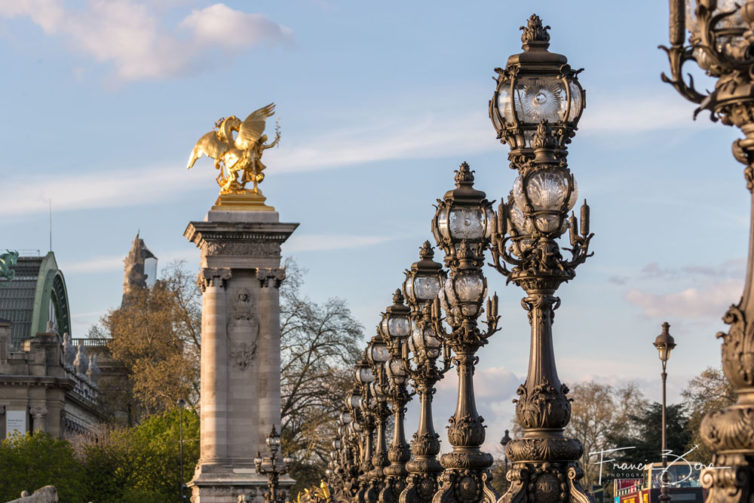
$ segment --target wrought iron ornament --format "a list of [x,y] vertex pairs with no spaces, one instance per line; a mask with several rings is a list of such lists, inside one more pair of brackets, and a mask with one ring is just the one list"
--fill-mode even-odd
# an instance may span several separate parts
[[[527,312],[531,328],[531,350],[527,380],[517,389],[516,417],[524,432],[523,437],[512,440],[505,446],[506,458],[514,464],[507,474],[510,486],[498,503],[590,503],[595,499],[579,485],[584,473],[578,463],[584,449],[579,441],[565,437],[563,432],[569,422],[571,410],[568,388],[560,382],[556,368],[552,337],[553,312],[560,306],[560,299],[554,295],[560,285],[574,278],[576,268],[590,256],[589,208],[585,201],[581,209],[581,226],[574,214],[568,215],[578,199],[576,182],[568,167],[566,145],[573,136],[584,106],[585,95],[565,57],[547,52],[549,36],[539,17],[532,15],[522,37],[524,53],[510,57],[505,71],[498,69],[498,84],[490,105],[491,119],[501,141],[511,145],[510,164],[519,173],[507,201],[499,205],[490,247],[495,268],[527,293],[521,304]],[[569,258],[564,257],[557,239],[568,230],[570,239]]]
[[[733,156],[745,166],[744,174],[748,190],[754,194],[754,30],[754,0],[746,0],[739,3],[729,0],[670,0],[670,46],[660,46],[669,56],[670,76],[662,74],[662,81],[671,84],[684,98],[699,105],[693,117],[702,111],[709,111],[711,120],[736,126],[743,132],[744,138],[734,141]],[[754,331],[752,324],[754,317],[754,227],[750,229],[746,282],[739,305],[731,306],[722,319],[731,329],[717,334],[722,340],[722,364],[725,375],[738,394],[737,402],[725,409],[708,414],[701,423],[701,437],[714,453],[711,466],[702,472],[701,483],[708,490],[707,503],[749,502],[754,495],[754,381]],[[683,65],[691,60],[703,71],[716,80],[713,91],[701,92],[695,87],[693,77],[689,74],[684,80]]]

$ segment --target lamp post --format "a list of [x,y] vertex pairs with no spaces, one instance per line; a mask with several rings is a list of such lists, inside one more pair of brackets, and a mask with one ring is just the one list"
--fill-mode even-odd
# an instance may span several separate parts
[[370,487],[371,479],[373,448],[373,437],[375,426],[375,419],[370,406],[373,399],[369,385],[375,380],[375,376],[367,360],[365,355],[357,363],[355,367],[355,377],[359,384],[358,391],[360,395],[354,393],[351,398],[351,404],[359,413],[354,424],[354,430],[362,435],[360,476],[359,477],[359,486],[356,497],[357,503],[367,503],[367,493]]
[[185,501],[185,494],[184,487],[185,489],[184,476],[184,464],[183,441],[183,411],[186,405],[186,401],[182,398],[177,401],[177,405],[179,409],[179,462],[180,466],[179,487],[179,495],[181,503]]
[[[695,113],[705,110],[710,112],[711,120],[738,127],[745,136],[733,143],[733,156],[745,166],[744,175],[754,211],[754,91],[754,56],[752,30],[754,19],[754,0],[670,0],[669,47],[660,47],[668,53],[671,75],[662,75],[662,81],[670,84],[685,98],[699,105]],[[754,315],[754,221],[750,221],[748,261],[744,291],[739,303],[730,307],[723,317],[723,321],[730,326],[728,333],[721,332],[716,335],[722,340],[722,368],[737,395],[737,402],[725,409],[708,414],[701,423],[700,432],[703,441],[713,452],[711,466],[701,472],[701,483],[708,491],[708,502],[748,502],[754,494],[754,420],[751,413],[754,402],[754,362],[751,349],[754,345],[754,331],[751,326]],[[716,81],[712,91],[701,92],[695,88],[693,78],[683,79],[683,65],[690,61],[695,62],[701,70]]]
[[[497,85],[490,106],[491,119],[500,140],[511,147],[510,164],[518,173],[507,202],[500,202],[491,248],[494,264],[498,271],[524,290],[527,296],[521,301],[531,324],[531,346],[527,381],[517,389],[516,417],[524,432],[523,437],[509,442],[506,451],[513,464],[509,477],[510,486],[499,503],[568,502],[588,503],[595,499],[579,485],[583,473],[578,461],[584,451],[580,441],[564,437],[564,430],[570,419],[568,388],[560,382],[556,368],[552,336],[553,316],[561,300],[554,295],[560,284],[575,278],[575,268],[589,257],[589,207],[582,205],[580,230],[575,215],[567,216],[577,199],[576,182],[566,163],[566,145],[573,136],[585,102],[585,95],[577,79],[578,72],[569,67],[565,56],[549,52],[549,27],[543,26],[539,17],[532,15],[523,29],[523,52],[510,57],[505,69],[497,69]],[[557,238],[569,230],[571,258],[563,257]]]
[[393,435],[391,444],[388,451],[388,458],[390,465],[383,470],[385,477],[385,484],[379,496],[380,503],[397,503],[399,497],[405,486],[405,480],[407,473],[405,465],[411,456],[410,451],[405,439],[404,421],[407,403],[411,398],[406,387],[407,372],[405,362],[403,358],[405,341],[411,333],[410,308],[404,305],[404,298],[400,290],[396,290],[393,299],[393,304],[385,309],[377,331],[390,352],[390,359],[384,363],[386,376],[389,384],[387,396],[393,412]]
[[[432,398],[435,391],[435,385],[450,368],[448,357],[443,358],[443,368],[437,368],[436,361],[442,352],[442,343],[435,333],[430,311],[431,305],[441,288],[446,276],[441,264],[433,261],[434,253],[429,242],[425,241],[420,251],[420,260],[413,263],[406,273],[403,290],[411,310],[411,335],[405,348],[404,359],[408,375],[419,395],[420,405],[418,428],[411,443],[411,450],[415,458],[406,464],[408,475],[405,488],[399,498],[400,503],[430,503],[437,489],[437,477],[442,471],[442,467],[436,457],[440,449],[439,435],[434,430],[432,414]],[[413,361],[413,367],[408,360],[410,354]]]
[[380,335],[375,335],[369,342],[367,350],[368,360],[375,378],[370,384],[370,390],[371,398],[368,404],[376,425],[374,453],[371,460],[372,469],[369,475],[369,487],[366,493],[366,503],[375,503],[379,502],[380,494],[385,486],[385,474],[384,470],[390,463],[387,456],[387,450],[385,430],[386,423],[390,413],[387,403],[388,385],[385,367],[390,357],[389,350]]
[[667,489],[667,465],[666,422],[666,383],[667,379],[666,366],[671,352],[676,346],[674,339],[669,332],[669,322],[664,322],[662,326],[662,333],[658,335],[653,344],[658,351],[659,357],[662,367],[661,380],[662,378],[662,402],[661,441],[663,469],[660,500],[666,503],[671,500],[670,496]]
[[358,436],[353,429],[353,424],[355,420],[348,406],[341,413],[339,420],[343,427],[341,459],[342,474],[342,499],[349,501],[354,498],[358,489],[358,464],[357,459],[358,443]]
[[278,450],[280,446],[280,436],[273,425],[270,433],[265,440],[268,447],[268,455],[263,458],[259,452],[254,460],[257,475],[268,475],[268,489],[264,496],[265,503],[283,503],[286,495],[279,491],[279,476],[288,473],[288,465],[292,462],[291,458],[286,457],[282,459],[282,463],[278,463]]
[[[433,305],[434,332],[455,354],[453,361],[457,369],[459,383],[455,414],[449,420],[448,437],[453,450],[440,458],[444,470],[439,479],[439,488],[432,501],[439,503],[495,502],[497,496],[489,483],[490,475],[488,469],[493,462],[491,454],[479,451],[485,437],[483,419],[477,412],[474,394],[473,375],[477,360],[476,353],[498,329],[497,296],[487,300],[487,330],[481,331],[476,320],[481,313],[487,288],[486,279],[482,272],[485,250],[488,246],[494,223],[493,210],[484,193],[473,188],[474,175],[465,161],[455,173],[456,188],[447,192],[439,202],[432,224],[432,230],[438,245],[444,252],[444,261],[450,272]],[[440,306],[445,313],[445,320],[451,331],[446,332],[440,316]]]
[[504,469],[504,476],[507,482],[508,463],[508,459],[506,449],[507,446],[511,440],[511,438],[509,435],[509,430],[505,429],[504,435],[500,441],[500,443],[503,449]]

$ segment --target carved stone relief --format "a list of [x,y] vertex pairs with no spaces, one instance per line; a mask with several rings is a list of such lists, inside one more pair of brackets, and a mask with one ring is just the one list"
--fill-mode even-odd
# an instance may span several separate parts
[[251,293],[248,288],[239,288],[234,290],[232,294],[231,319],[229,323],[228,332],[231,337],[231,361],[242,371],[247,369],[252,362],[256,354],[259,331],[259,323],[255,313],[255,307]]

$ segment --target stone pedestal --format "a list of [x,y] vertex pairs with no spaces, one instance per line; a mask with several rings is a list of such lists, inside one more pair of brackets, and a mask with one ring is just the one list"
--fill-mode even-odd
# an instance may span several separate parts
[[[240,495],[246,495],[250,501],[262,501],[267,479],[256,475],[253,462],[257,452],[266,453],[265,440],[273,425],[280,431],[280,346],[279,287],[284,278],[284,272],[280,267],[280,246],[292,233],[299,224],[280,223],[276,211],[225,210],[216,207],[209,211],[204,221],[190,223],[183,235],[201,249],[202,320],[200,442],[200,457],[192,482],[192,503],[237,503]],[[294,481],[287,479],[281,481],[281,487],[290,486]]]

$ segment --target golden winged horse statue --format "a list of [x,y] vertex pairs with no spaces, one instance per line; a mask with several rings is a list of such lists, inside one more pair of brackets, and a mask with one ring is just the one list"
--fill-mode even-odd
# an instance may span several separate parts
[[[266,167],[261,160],[264,150],[276,146],[280,139],[279,127],[276,126],[276,137],[271,143],[266,144],[268,137],[264,133],[267,118],[275,114],[275,105],[272,103],[253,112],[243,121],[234,116],[219,119],[215,124],[215,128],[201,137],[192,150],[187,166],[189,170],[201,156],[205,155],[215,160],[215,168],[219,170],[217,181],[221,188],[220,195],[249,193],[262,196],[258,186],[264,178],[263,172]],[[252,191],[245,188],[247,182],[254,182]]]

